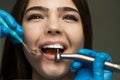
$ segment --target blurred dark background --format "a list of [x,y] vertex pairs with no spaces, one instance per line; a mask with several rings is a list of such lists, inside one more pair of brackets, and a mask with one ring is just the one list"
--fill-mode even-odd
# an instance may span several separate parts
[[[119,51],[120,45],[120,0],[87,0],[89,5],[91,15],[93,26],[93,49],[97,51],[103,51],[108,53],[112,56],[113,60],[113,62],[118,63],[120,64],[120,49]],[[0,9],[3,9],[8,11],[9,12],[10,12],[16,0],[0,0]],[[0,64],[1,62],[2,54],[4,42],[5,39],[0,39]],[[120,80],[120,73],[114,73],[113,80]]]

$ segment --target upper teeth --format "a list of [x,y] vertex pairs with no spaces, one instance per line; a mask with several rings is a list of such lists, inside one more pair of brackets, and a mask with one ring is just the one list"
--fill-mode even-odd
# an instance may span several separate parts
[[59,49],[57,48],[62,49],[64,48],[62,45],[58,44],[51,44],[49,45],[45,45],[41,48],[56,48]]

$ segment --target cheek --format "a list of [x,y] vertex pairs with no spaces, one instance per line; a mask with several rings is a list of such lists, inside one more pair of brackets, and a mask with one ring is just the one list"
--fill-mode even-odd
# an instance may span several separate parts
[[23,38],[24,38],[24,42],[29,45],[30,44],[34,44],[36,42],[34,41],[38,41],[37,40],[43,31],[43,28],[41,26],[43,25],[37,24],[32,23],[34,24],[30,23],[32,24],[25,23],[27,24],[23,24],[23,28],[25,32]]
[[72,45],[78,48],[76,49],[80,49],[79,48],[83,47],[84,43],[84,39],[83,28],[81,24],[77,25],[74,25],[74,27],[70,27],[66,29],[66,33],[68,36],[70,40],[71,44]]

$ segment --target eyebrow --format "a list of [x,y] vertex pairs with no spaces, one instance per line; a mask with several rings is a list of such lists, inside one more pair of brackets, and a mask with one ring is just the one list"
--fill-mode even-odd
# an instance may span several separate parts
[[25,14],[30,11],[34,10],[41,11],[49,11],[48,8],[47,8],[40,6],[33,6],[35,7],[28,8],[25,12]]
[[[35,7],[28,8],[25,12],[25,14],[30,11],[36,10],[39,11],[43,11],[48,12],[50,10],[48,8],[41,6],[33,6]],[[79,13],[80,12],[76,9],[69,7],[58,7],[57,10],[60,11],[71,11]]]
[[57,11],[61,10],[59,11],[71,11],[79,13],[80,12],[76,9],[69,7],[61,7],[57,9],[59,10]]

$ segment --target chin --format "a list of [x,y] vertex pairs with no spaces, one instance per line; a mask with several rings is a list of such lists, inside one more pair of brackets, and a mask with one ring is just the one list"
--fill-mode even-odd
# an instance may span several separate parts
[[[64,62],[65,61],[61,62],[58,64],[59,63],[55,64],[49,64],[48,62],[46,66],[44,62],[44,64],[40,64],[42,65],[38,68],[40,69],[36,71],[40,74],[38,75],[40,75],[46,79],[48,80],[51,79],[56,79],[64,77],[69,71],[69,67],[71,63],[70,61],[66,61]],[[49,66],[48,67],[48,65],[49,65]]]
[[[53,67],[48,69],[43,69],[42,75],[45,77],[47,77],[49,79],[56,79],[62,77],[66,74],[68,73],[69,69],[70,68],[65,66],[63,67],[55,67],[57,68]],[[44,74],[43,75],[43,73],[44,73]]]
[[61,69],[50,71],[52,70],[46,70],[48,69],[44,70],[43,69],[37,70],[33,69],[34,76],[36,76],[40,78],[38,79],[51,80],[62,78],[68,73],[69,69],[61,70]]

